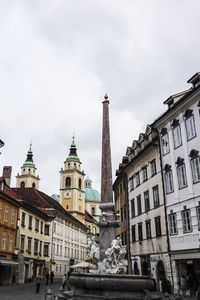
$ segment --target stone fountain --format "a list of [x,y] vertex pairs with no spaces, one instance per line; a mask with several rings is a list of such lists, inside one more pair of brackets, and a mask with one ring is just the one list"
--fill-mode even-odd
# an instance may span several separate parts
[[[90,262],[97,264],[97,270],[92,273],[73,273],[70,280],[72,290],[64,299],[68,299],[68,297],[79,300],[85,299],[89,300],[114,299],[112,300],[131,299],[143,299],[146,295],[146,290],[150,292],[155,291],[156,284],[154,279],[146,276],[125,275],[127,268],[127,260],[125,259],[126,251],[126,246],[123,246],[120,238],[115,236],[115,230],[118,225],[119,227],[119,215],[115,215],[114,209],[112,183],[112,174],[111,159],[110,140],[109,117],[109,105],[108,96],[105,95],[103,103],[103,121],[102,144],[102,155],[101,178],[101,203],[100,208],[102,212],[99,223],[100,233],[99,237],[100,245],[98,248],[94,240],[88,240],[88,254]],[[148,297],[148,299],[155,298],[154,296]]]

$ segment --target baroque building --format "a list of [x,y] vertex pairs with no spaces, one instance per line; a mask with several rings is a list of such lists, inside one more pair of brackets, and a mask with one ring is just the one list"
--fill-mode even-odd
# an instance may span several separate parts
[[36,176],[36,172],[37,168],[36,169],[35,165],[33,161],[33,157],[32,146],[30,143],[30,147],[28,151],[26,160],[22,167],[21,168],[21,175],[17,174],[16,179],[16,187],[20,187],[23,188],[27,187],[31,187],[39,189],[39,180],[40,180],[39,176]]
[[200,277],[200,254],[199,250],[200,244],[200,161],[199,153],[200,145],[200,73],[197,73],[187,81],[193,86],[186,91],[170,96],[164,103],[169,108],[151,125],[158,129],[160,137],[162,164],[162,169],[164,180],[166,203],[166,210],[168,222],[170,253],[172,261],[173,277],[174,291],[178,293],[181,288],[181,276],[191,277],[191,283],[189,288],[194,291],[198,288]]
[[61,169],[60,174],[60,197],[63,208],[69,212],[80,221],[83,223],[85,222],[85,205],[84,182],[84,175],[85,177],[84,171],[81,170],[81,163],[79,158],[77,154],[77,150],[75,142],[73,137],[71,146],[69,154],[64,163],[64,168]]

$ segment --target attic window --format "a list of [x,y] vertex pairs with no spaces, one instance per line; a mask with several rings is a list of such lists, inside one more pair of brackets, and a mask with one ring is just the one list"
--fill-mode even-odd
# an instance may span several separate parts
[[174,100],[171,100],[168,104],[168,108],[172,108],[174,105]]

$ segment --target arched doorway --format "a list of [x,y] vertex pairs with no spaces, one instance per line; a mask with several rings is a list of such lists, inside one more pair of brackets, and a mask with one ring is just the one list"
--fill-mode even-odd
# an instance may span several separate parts
[[139,275],[140,274],[138,266],[138,264],[135,260],[134,265],[134,273],[135,275]]
[[157,278],[159,280],[164,280],[166,278],[165,269],[162,261],[160,259],[157,264],[157,270],[156,268]]
[[143,261],[142,266],[142,275],[146,275],[149,276],[150,275],[149,272],[149,266],[147,262],[145,261]]

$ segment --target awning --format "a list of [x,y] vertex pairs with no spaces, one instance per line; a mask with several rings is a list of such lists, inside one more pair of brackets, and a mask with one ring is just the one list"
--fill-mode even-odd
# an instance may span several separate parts
[[0,265],[12,266],[16,266],[20,264],[19,263],[11,260],[0,260]]

